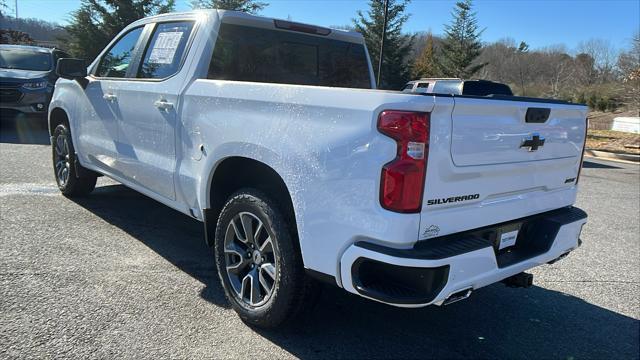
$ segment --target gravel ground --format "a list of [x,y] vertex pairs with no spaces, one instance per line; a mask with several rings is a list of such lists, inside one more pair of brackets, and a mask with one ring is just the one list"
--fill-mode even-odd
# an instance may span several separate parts
[[595,358],[639,358],[640,279],[639,198],[640,174],[638,165],[589,160],[583,172],[578,205],[591,215],[583,233],[583,246],[561,262],[534,269],[535,286],[529,289],[511,289],[498,284],[479,290],[467,300],[444,307],[404,310],[368,301],[327,286],[317,306],[297,325],[276,331],[255,330],[243,324],[226,303],[216,275],[209,250],[204,244],[201,224],[103,177],[93,195],[80,200],[69,200],[58,194],[53,181],[49,150],[47,146],[11,144],[23,141],[46,143],[46,134],[17,135],[5,132],[1,135],[0,159],[0,358],[291,358]]

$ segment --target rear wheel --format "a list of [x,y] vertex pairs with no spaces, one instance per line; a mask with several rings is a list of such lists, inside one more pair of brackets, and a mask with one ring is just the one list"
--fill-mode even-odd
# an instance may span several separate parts
[[227,297],[234,309],[246,323],[263,327],[275,327],[287,320],[297,317],[304,307],[312,306],[317,295],[319,285],[305,275],[300,253],[295,235],[290,232],[283,215],[277,205],[264,194],[254,189],[244,189],[231,196],[222,211],[216,228],[215,245],[216,265]]
[[53,133],[52,142],[52,156],[54,173],[58,187],[62,194],[69,197],[87,195],[95,188],[97,177],[95,173],[81,167],[80,164],[76,164],[76,157],[68,125],[63,123],[56,126]]

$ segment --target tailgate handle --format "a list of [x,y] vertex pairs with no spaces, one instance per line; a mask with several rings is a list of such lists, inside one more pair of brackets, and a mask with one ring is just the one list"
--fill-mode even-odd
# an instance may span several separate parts
[[550,112],[550,108],[538,108],[532,107],[527,109],[526,115],[525,119],[526,123],[543,123],[547,121],[549,117]]

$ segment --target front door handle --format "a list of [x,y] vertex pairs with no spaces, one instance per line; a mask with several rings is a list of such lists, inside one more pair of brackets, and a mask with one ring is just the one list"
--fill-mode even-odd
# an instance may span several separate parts
[[107,93],[103,95],[103,99],[104,99],[108,101],[112,102],[116,100],[117,100],[117,96],[113,94],[111,94]]
[[173,103],[171,103],[163,99],[162,99],[154,102],[154,106],[161,110],[166,111],[168,111],[172,109],[173,107]]

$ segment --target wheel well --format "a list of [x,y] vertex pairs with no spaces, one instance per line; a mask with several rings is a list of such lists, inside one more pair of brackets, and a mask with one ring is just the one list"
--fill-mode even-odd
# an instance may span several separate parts
[[56,108],[51,111],[49,125],[49,129],[50,135],[53,135],[53,133],[57,125],[64,123],[68,123],[68,117],[66,113],[63,109],[59,108]]
[[297,238],[297,229],[293,205],[290,194],[283,180],[277,172],[266,164],[252,159],[241,157],[232,157],[224,160],[217,166],[211,182],[210,193],[210,209],[212,217],[216,222],[221,211],[226,202],[233,193],[243,188],[253,188],[261,191],[270,197],[271,200],[275,201],[283,214],[293,236]]

